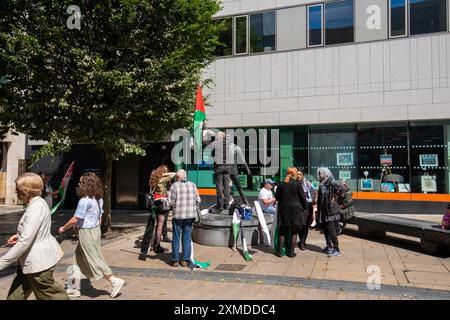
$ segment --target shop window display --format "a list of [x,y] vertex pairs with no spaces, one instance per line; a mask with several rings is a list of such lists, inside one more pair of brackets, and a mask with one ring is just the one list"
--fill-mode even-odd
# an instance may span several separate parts
[[356,143],[356,135],[354,126],[341,126],[339,127],[317,128],[311,128],[310,133],[309,162],[310,160],[310,173],[316,176],[318,168],[324,166],[329,168],[333,174],[336,180],[345,181],[350,188],[355,191],[357,190],[357,166]]
[[411,147],[410,152],[411,162],[412,192],[417,193],[446,193],[446,167],[445,160],[446,146],[444,142],[444,127],[441,125],[429,125],[417,124],[412,123],[410,130],[410,141]]
[[358,190],[365,192],[390,192],[410,193],[411,189],[408,160],[408,126],[406,124],[398,126],[386,126],[380,125],[362,126],[358,126],[357,134],[358,156],[358,179],[359,177]]

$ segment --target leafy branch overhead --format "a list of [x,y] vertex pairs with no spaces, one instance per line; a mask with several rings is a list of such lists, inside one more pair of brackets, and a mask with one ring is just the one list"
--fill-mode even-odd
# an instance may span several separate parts
[[[73,143],[93,143],[116,158],[128,153],[142,154],[144,142],[159,140],[176,128],[189,127],[195,100],[196,85],[200,79],[202,70],[212,61],[218,41],[218,35],[222,27],[211,18],[221,9],[217,0],[145,0],[77,1],[81,11],[81,30],[70,29],[65,25],[69,15],[65,13],[72,1],[52,0],[33,1],[23,0],[8,0],[0,3],[0,105],[1,132],[13,131],[28,134],[32,139],[49,141],[51,145],[46,147],[36,156],[52,155],[65,150]],[[7,74],[9,82],[4,81]]]

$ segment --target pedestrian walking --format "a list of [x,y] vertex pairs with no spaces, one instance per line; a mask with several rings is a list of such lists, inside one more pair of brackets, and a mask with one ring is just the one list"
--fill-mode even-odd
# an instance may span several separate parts
[[313,214],[315,202],[315,191],[312,185],[306,178],[303,170],[299,169],[298,172],[298,180],[302,187],[305,195],[306,201],[306,217],[302,217],[301,221],[302,223],[300,227],[298,247],[302,250],[306,250],[306,241],[308,234],[309,230],[309,226],[310,226],[313,220]]
[[320,222],[323,227],[326,242],[327,246],[322,251],[330,256],[341,256],[338,239],[339,223],[341,211],[337,199],[339,194],[344,193],[344,187],[335,180],[331,172],[328,168],[323,167],[318,169],[318,176],[320,181],[320,185],[318,193],[317,207],[319,224]]
[[[75,251],[76,259],[76,264],[79,268],[82,274],[89,278],[94,278],[95,280],[106,279],[112,286],[110,297],[115,299],[124,284],[124,280],[113,276],[113,273],[105,260],[101,251],[101,232],[100,228],[103,211],[103,186],[100,178],[93,173],[86,173],[79,179],[79,188],[78,192],[80,197],[75,214],[66,224],[58,229],[60,234],[74,227],[74,231],[78,236],[78,244]],[[69,296],[77,297],[81,294],[78,290],[69,291]]]
[[306,224],[306,198],[301,184],[297,180],[298,172],[296,168],[292,167],[288,168],[286,176],[283,182],[277,189],[275,198],[278,202],[278,221],[279,231],[278,248],[275,248],[276,255],[280,257],[282,256],[282,249],[284,241],[287,240],[288,244],[288,248],[286,254],[288,257],[293,258],[296,256],[295,251],[295,247],[297,244],[297,235],[299,232],[301,226]]
[[[201,201],[196,185],[186,179],[186,171],[181,169],[177,171],[176,176],[177,181],[171,186],[169,194],[170,205],[173,209],[173,216],[172,221],[173,229],[171,266],[178,267],[178,265],[192,267],[190,264],[191,250],[191,239],[193,224],[198,213],[199,206]],[[180,261],[180,238],[181,240],[182,253]]]
[[7,253],[0,258],[0,271],[17,261],[17,273],[9,291],[7,300],[26,300],[33,292],[37,300],[67,300],[69,298],[64,288],[55,281],[54,276],[55,265],[63,256],[63,252],[57,241],[50,233],[51,223],[51,216],[49,207],[46,202],[41,196],[44,185],[40,176],[34,173],[25,173],[16,179],[16,191],[19,199],[23,201],[27,206],[26,210],[19,222],[18,233],[10,237],[6,243],[13,246]]

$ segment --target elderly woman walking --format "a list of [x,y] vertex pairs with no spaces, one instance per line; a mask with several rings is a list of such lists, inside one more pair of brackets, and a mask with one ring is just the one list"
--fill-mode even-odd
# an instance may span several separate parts
[[33,291],[37,300],[65,300],[70,299],[62,286],[55,282],[53,275],[56,263],[62,258],[63,252],[57,241],[50,233],[51,223],[51,217],[50,210],[45,200],[40,197],[44,185],[40,176],[33,173],[25,173],[16,179],[16,190],[19,199],[28,205],[24,214],[19,222],[18,233],[10,237],[6,243],[13,246],[5,255],[0,258],[0,270],[4,269],[17,260],[17,274],[12,284],[8,294],[8,300],[24,300],[28,298]]
[[323,226],[325,238],[327,246],[322,251],[330,256],[341,256],[338,239],[338,231],[340,227],[339,225],[341,210],[338,201],[338,196],[344,192],[345,188],[335,180],[331,172],[328,168],[323,167],[318,169],[318,174],[320,182],[317,204],[318,220]]
[[294,253],[297,242],[297,235],[302,225],[306,224],[306,200],[304,191],[302,185],[297,182],[298,170],[294,167],[292,167],[287,169],[287,174],[282,184],[277,189],[275,198],[278,202],[278,221],[279,231],[278,248],[275,247],[276,255],[280,257],[282,256],[282,249],[285,239],[288,239],[289,247],[286,254],[289,258],[293,258],[297,255]]
[[[99,177],[92,173],[87,173],[80,178],[79,187],[79,193],[80,197],[75,214],[65,225],[59,228],[60,235],[74,226],[75,233],[78,233],[78,245],[75,252],[77,265],[80,269],[81,273],[87,277],[99,280],[103,278],[110,282],[112,289],[110,295],[111,298],[116,297],[124,283],[123,279],[114,277],[110,268],[103,257],[101,250],[101,232],[100,228],[103,209],[103,186]],[[71,292],[74,297],[80,296],[80,292]]]

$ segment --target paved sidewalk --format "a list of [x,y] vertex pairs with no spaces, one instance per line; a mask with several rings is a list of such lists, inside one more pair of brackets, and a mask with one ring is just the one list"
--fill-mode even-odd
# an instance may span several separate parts
[[[421,252],[419,242],[414,238],[397,236],[378,241],[373,241],[361,238],[357,233],[355,227],[351,227],[340,238],[343,257],[329,258],[320,251],[325,244],[323,235],[318,231],[310,231],[307,251],[296,250],[297,258],[277,258],[268,247],[258,246],[251,248],[253,262],[246,262],[241,255],[228,248],[217,248],[195,245],[195,258],[200,261],[211,261],[211,266],[205,270],[197,269],[193,271],[186,268],[174,268],[168,265],[170,258],[170,252],[157,255],[151,251],[146,262],[138,260],[140,240],[144,228],[116,239],[104,242],[103,253],[115,273],[128,281],[119,299],[260,299],[264,300],[283,299],[450,299],[450,258],[427,255]],[[72,263],[75,244],[66,239],[62,244],[66,254],[57,267],[56,278],[60,283],[64,283],[66,277],[65,270]],[[85,295],[78,299],[108,299],[108,284],[104,281],[96,281],[83,290]],[[366,285],[368,278],[367,270],[368,266],[378,266],[381,272],[381,290],[368,290]],[[10,269],[11,276],[0,277],[0,300],[6,298],[14,270]],[[170,249],[170,243],[162,243],[165,248]],[[0,249],[1,254],[7,249]]]

